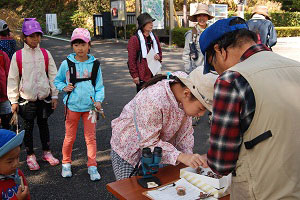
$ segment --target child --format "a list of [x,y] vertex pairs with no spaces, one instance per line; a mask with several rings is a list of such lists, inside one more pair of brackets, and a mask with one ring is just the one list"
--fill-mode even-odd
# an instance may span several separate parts
[[7,53],[10,59],[12,59],[12,57],[16,50],[16,41],[11,37],[10,30],[7,24],[4,20],[0,20],[0,50],[1,50]]
[[10,129],[10,125],[9,123],[12,116],[11,107],[10,103],[7,96],[7,80],[10,64],[10,60],[8,56],[4,51],[0,50],[0,116],[2,128],[6,129]]
[[16,52],[12,57],[8,79],[8,90],[7,88],[8,97],[12,105],[12,113],[19,111],[19,113],[23,119],[25,132],[24,142],[27,153],[27,164],[30,170],[39,170],[39,166],[36,160],[33,148],[33,135],[34,119],[37,118],[37,122],[39,129],[43,152],[42,160],[49,162],[52,166],[59,164],[59,160],[53,157],[52,153],[50,151],[50,140],[48,122],[48,118],[56,107],[57,105],[58,92],[53,83],[57,70],[55,63],[49,51],[40,48],[39,44],[43,33],[39,23],[37,22],[35,18],[25,18],[22,29],[24,40],[24,48]]
[[206,108],[211,110],[211,105],[213,94],[213,88],[214,82],[210,76],[205,76],[199,67],[191,72],[189,76],[183,72],[177,72],[172,75],[165,76],[161,75],[156,76],[147,83],[144,87],[124,108],[120,116],[112,121],[112,133],[111,144],[112,150],[111,154],[113,169],[117,180],[128,178],[141,158],[141,150],[146,147],[150,147],[153,150],[156,146],[162,148],[162,164],[169,164],[174,165],[180,162],[188,166],[195,168],[201,165],[207,168],[206,159],[206,155],[193,154],[194,138],[192,124],[192,116],[197,117],[204,115]]
[[22,142],[24,135],[24,131],[18,134],[8,130],[0,129],[0,190],[1,194],[0,199],[5,200],[11,199],[12,200],[18,199],[19,200],[29,200],[30,196],[27,182],[22,171],[18,169],[19,163],[20,146]]
[[[96,144],[96,135],[95,131],[96,123],[89,119],[89,111],[93,109],[94,105],[99,110],[101,110],[101,103],[104,99],[104,89],[101,69],[98,62],[95,57],[89,54],[91,46],[91,40],[89,30],[82,28],[76,28],[73,32],[71,38],[71,45],[75,53],[70,54],[62,63],[55,79],[54,83],[58,90],[63,91],[67,93],[63,100],[66,107],[66,119],[65,123],[66,133],[62,150],[63,157],[62,164],[62,177],[72,177],[71,166],[72,147],[75,141],[78,123],[81,117],[84,125],[84,134],[87,147],[87,152],[88,160],[87,164],[88,168],[88,172],[92,181],[100,180],[100,175],[97,170],[96,153],[97,149]],[[91,99],[91,98],[95,100],[95,104]]]

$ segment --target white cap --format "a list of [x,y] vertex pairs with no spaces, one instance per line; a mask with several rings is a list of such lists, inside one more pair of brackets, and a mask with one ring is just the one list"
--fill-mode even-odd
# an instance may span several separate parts
[[214,90],[214,84],[218,76],[210,73],[206,74],[203,74],[203,69],[202,67],[198,67],[190,73],[187,77],[179,76],[178,77],[191,91],[194,96],[210,111],[212,111],[213,96]]
[[3,20],[0,19],[0,32],[4,31],[8,29],[8,27],[7,23]]

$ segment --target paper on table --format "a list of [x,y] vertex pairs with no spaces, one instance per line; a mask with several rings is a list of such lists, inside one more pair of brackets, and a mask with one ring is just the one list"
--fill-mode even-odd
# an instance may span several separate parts
[[[200,192],[204,192],[203,191],[193,185],[183,178],[181,178],[181,179],[175,182],[175,186],[169,185],[162,187],[159,188],[155,190],[148,191],[147,194],[147,195],[153,199],[158,200],[174,199],[179,200],[194,200],[199,199]],[[178,196],[176,188],[178,186],[182,186],[186,188],[186,194],[183,196]],[[216,198],[212,197],[210,197],[205,200],[216,200]]]
[[155,59],[154,60],[154,55],[156,54],[154,50],[153,49],[152,47],[146,57],[148,65],[149,68],[153,75],[154,77],[161,69],[161,65],[160,61],[159,61]]

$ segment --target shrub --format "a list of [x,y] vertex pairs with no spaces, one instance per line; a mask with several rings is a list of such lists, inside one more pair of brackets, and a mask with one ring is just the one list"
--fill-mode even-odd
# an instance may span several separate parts
[[300,27],[275,27],[277,33],[277,37],[291,37],[300,36]]
[[[134,24],[127,24],[126,27],[126,39],[128,39],[133,35],[135,34],[136,29],[136,25]],[[124,28],[122,27],[117,27],[117,30],[118,38],[124,38]]]
[[173,29],[172,34],[172,42],[178,46],[179,47],[184,47],[185,41],[184,34],[192,28],[186,28],[180,27],[182,28],[177,27]]
[[[271,18],[271,20],[275,27],[287,27],[300,26],[300,12],[274,12],[269,14]],[[253,14],[249,12],[245,12],[244,15],[245,20],[249,20],[251,18],[251,14]],[[228,17],[235,16],[235,12],[233,11],[229,11],[228,13]]]
[[[172,32],[172,42],[178,46],[179,47],[184,47],[185,40],[184,36],[185,32],[186,32],[192,28],[182,28],[176,27],[178,28],[174,28]],[[289,37],[300,36],[300,27],[275,27],[275,28],[277,32],[277,36],[280,37]]]

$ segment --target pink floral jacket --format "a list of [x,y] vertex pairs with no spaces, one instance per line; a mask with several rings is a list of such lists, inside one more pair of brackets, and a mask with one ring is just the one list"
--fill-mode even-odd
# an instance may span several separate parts
[[[145,147],[149,147],[153,150],[156,145],[163,149],[162,158],[162,163],[175,165],[177,160],[178,155],[182,152],[185,153],[193,153],[194,140],[192,124],[192,118],[188,117],[183,121],[185,115],[184,111],[180,108],[170,87],[169,80],[163,80],[139,92],[124,108],[120,116],[111,122],[112,130],[111,147],[118,155],[133,166],[138,162],[141,155],[141,149]],[[136,113],[136,121],[138,126],[138,130],[140,134],[140,141],[134,123],[134,113]]]

